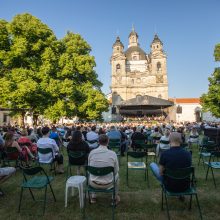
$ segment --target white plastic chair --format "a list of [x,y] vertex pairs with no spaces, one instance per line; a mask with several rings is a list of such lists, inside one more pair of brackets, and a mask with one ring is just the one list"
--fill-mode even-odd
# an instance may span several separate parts
[[74,188],[78,188],[79,194],[80,209],[81,208],[85,207],[84,206],[84,184],[86,181],[86,177],[84,176],[72,176],[68,178],[66,182],[65,197],[65,207],[67,207],[68,195],[68,189],[71,188],[72,188],[72,196],[74,196]]

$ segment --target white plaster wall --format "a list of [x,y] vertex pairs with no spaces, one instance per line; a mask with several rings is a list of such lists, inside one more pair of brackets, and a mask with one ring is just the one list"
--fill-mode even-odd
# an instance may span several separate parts
[[201,105],[197,103],[192,103],[188,104],[184,103],[179,103],[177,104],[176,105],[177,107],[179,104],[182,108],[182,114],[177,114],[176,112],[176,118],[177,122],[185,122],[183,121],[195,122],[196,119],[195,114],[195,108],[197,107],[201,108]]

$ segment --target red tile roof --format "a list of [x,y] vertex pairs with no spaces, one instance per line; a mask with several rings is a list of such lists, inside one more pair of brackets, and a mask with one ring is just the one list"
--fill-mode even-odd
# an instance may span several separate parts
[[170,98],[169,100],[174,102],[175,103],[186,103],[187,105],[187,103],[191,104],[192,103],[196,103],[200,104],[200,98]]

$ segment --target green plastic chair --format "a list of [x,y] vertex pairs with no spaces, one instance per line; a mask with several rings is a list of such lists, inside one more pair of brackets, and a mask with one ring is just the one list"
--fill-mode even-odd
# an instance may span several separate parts
[[211,155],[211,152],[215,151],[217,147],[217,145],[213,142],[208,142],[205,144],[201,145],[199,155],[198,165],[200,165],[200,163],[201,159],[203,163],[203,167],[205,168],[205,164],[209,159]]
[[119,164],[120,166],[121,164],[121,158],[120,160],[121,156],[121,140],[119,139],[109,139],[108,147],[109,149],[114,151],[116,154],[118,158]]
[[18,168],[20,161],[20,154],[17,148],[15,147],[7,147],[6,151],[4,151],[3,158],[3,166],[7,166],[6,165],[10,166],[12,162],[13,163],[14,163],[16,168],[17,166]]
[[[86,166],[87,180],[87,191],[89,196],[89,202],[90,200],[90,193],[94,192],[95,193],[111,193],[112,195],[113,200],[112,209],[112,219],[114,220],[114,210],[116,205],[115,200],[115,180],[114,167],[100,167]],[[113,178],[112,187],[107,189],[98,189],[93,187],[89,185],[89,175],[91,174],[95,176],[104,176],[109,174],[111,173],[113,174]],[[86,200],[86,195],[87,193],[85,193],[85,202]],[[85,203],[85,208],[86,206],[86,201]]]
[[[127,185],[128,187],[128,179],[129,170],[140,170],[144,171],[144,174],[145,182],[147,178],[148,187],[149,186],[148,169],[147,160],[147,156],[146,152],[140,151],[136,152],[127,152],[127,176],[126,174]],[[129,157],[137,159],[139,161],[129,161]],[[144,163],[143,160],[143,159],[145,159]],[[146,175],[147,173],[147,177],[146,179]]]
[[43,207],[43,214],[45,213],[47,193],[47,188],[48,184],[51,191],[55,202],[56,202],[55,194],[54,193],[52,188],[51,183],[54,178],[50,176],[48,176],[42,167],[33,167],[31,168],[22,168],[23,174],[23,181],[21,185],[21,190],[19,203],[18,212],[20,212],[23,194],[23,190],[25,189],[29,189],[29,191],[33,200],[36,201],[33,193],[31,189],[41,189],[45,188],[44,194]]
[[40,158],[39,153],[42,154],[50,154],[52,159],[53,158],[54,158],[53,152],[52,148],[37,148],[38,152],[38,162],[39,166],[44,165],[50,165],[50,170],[55,172],[54,173],[56,176],[56,165],[54,159],[50,160],[52,161],[47,163],[46,162],[42,162],[42,160],[40,163]]
[[174,192],[168,191],[163,183],[161,184],[162,190],[162,199],[161,208],[163,211],[164,198],[165,196],[165,201],[168,219],[170,219],[168,201],[167,197],[175,197],[186,196],[190,196],[189,209],[190,210],[191,210],[192,200],[192,196],[195,196],[197,204],[198,209],[199,211],[200,219],[202,219],[202,215],[200,206],[199,202],[195,185],[195,178],[194,171],[194,167],[186,167],[188,168],[174,169],[165,169],[164,174],[164,178],[168,177],[173,179],[180,180],[186,180],[186,179],[190,180],[190,184],[188,189],[182,192]]
[[144,150],[145,148],[146,143],[145,140],[141,139],[136,139],[138,140],[133,140],[133,144],[135,152],[137,150]]
[[145,144],[145,150],[146,148],[148,158],[153,157],[155,162],[157,160],[156,156],[156,152],[157,144]]
[[82,151],[68,151],[68,159],[67,174],[67,179],[70,176],[72,176],[72,172],[71,167],[75,166],[79,167],[77,166],[84,166],[84,168],[87,164],[87,161],[85,161],[85,164],[81,165],[80,165],[76,163],[74,163],[74,159],[78,160],[77,159],[85,158],[86,154],[86,152]]
[[[206,164],[204,165],[207,165],[206,179],[207,181],[209,170],[211,169],[213,181],[216,189],[216,183],[214,175],[214,173],[213,169],[220,169],[220,164],[219,160],[220,156],[220,151],[214,151],[210,153],[209,161],[204,163]],[[218,159],[217,161],[215,160]]]

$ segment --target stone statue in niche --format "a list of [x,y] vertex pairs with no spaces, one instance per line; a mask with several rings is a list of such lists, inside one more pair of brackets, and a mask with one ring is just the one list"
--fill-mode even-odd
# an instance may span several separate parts
[[156,76],[156,83],[163,83],[163,76]]

